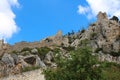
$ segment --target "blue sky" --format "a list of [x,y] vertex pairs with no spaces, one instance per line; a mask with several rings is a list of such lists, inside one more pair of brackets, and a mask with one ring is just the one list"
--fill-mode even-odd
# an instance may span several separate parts
[[38,41],[48,36],[50,36],[55,35],[58,30],[62,30],[63,34],[67,34],[65,33],[69,32],[73,30],[76,31],[84,27],[87,27],[88,23],[88,19],[83,16],[78,14],[77,9],[78,11],[78,5],[84,3],[84,0],[20,0],[19,2],[21,6],[18,10],[15,9],[14,12],[16,15],[16,20],[15,18],[16,24],[20,27],[20,31],[12,36],[12,38],[7,42],[12,43],[13,43],[21,41]]
[[1,0],[0,3],[0,39],[3,38],[8,42],[8,43],[13,44],[17,42],[24,41],[31,42],[36,41],[40,41],[40,40],[49,36],[55,35],[58,30],[62,30],[63,34],[67,34],[69,32],[73,30],[76,31],[80,30],[84,28],[87,29],[88,25],[92,22],[95,21],[96,18],[95,18],[99,11],[106,12],[109,16],[110,17],[114,15],[119,17],[120,19],[120,0],[96,0],[98,1],[94,0]]

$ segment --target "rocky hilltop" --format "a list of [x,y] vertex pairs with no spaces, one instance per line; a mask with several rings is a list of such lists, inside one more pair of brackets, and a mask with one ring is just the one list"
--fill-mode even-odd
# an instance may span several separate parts
[[85,31],[76,35],[78,36],[75,38],[78,38],[74,40],[72,44],[72,46],[77,46],[81,45],[77,43],[83,40],[85,40],[89,42],[90,43],[89,46],[92,47],[94,53],[97,48],[101,49],[102,52],[106,53],[110,53],[114,52],[112,53],[116,52],[116,53],[120,51],[120,26],[119,19],[116,17],[115,16],[110,19],[109,20],[106,14],[106,13],[99,12],[99,14],[97,16],[97,21],[94,23],[90,24],[89,28]]
[[105,61],[114,62],[120,64],[120,23],[119,19],[115,16],[109,19],[106,13],[99,12],[97,16],[97,21],[94,23],[90,24],[88,29],[86,30],[82,30],[76,33],[73,32],[63,36],[62,33],[62,31],[58,31],[56,35],[54,36],[48,37],[40,41],[36,42],[20,42],[16,43],[13,45],[11,45],[4,43],[4,40],[0,40],[0,72],[0,77],[11,74],[14,74],[21,73],[21,70],[25,70],[27,66],[28,67],[34,67],[36,68],[41,67],[45,69],[47,67],[57,67],[56,63],[54,61],[54,57],[58,55],[58,53],[63,56],[61,57],[68,58],[69,58],[69,50],[74,50],[77,48],[81,48],[86,46],[91,48],[92,50],[92,54],[97,55],[98,55],[98,59],[101,61]]

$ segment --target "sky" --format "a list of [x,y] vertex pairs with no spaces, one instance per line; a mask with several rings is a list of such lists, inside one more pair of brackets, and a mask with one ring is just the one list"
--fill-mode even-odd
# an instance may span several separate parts
[[63,34],[67,34],[67,33],[72,31],[72,30],[76,31],[80,30],[84,28],[87,29],[89,24],[94,21],[96,20],[96,15],[97,15],[99,11],[106,12],[108,15],[110,17],[114,15],[120,17],[120,0],[96,0],[98,1],[94,0],[0,0],[0,39],[4,38],[7,43],[13,44],[17,42],[24,41],[31,42],[36,41],[40,41],[40,40],[49,36],[55,35],[58,30],[62,30]]

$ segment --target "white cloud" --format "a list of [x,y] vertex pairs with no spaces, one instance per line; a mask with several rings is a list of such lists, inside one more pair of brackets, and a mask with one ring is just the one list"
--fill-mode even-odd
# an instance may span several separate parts
[[89,12],[90,8],[88,7],[84,7],[80,5],[77,7],[79,8],[78,13],[83,14],[87,14],[85,13]]
[[119,17],[120,19],[120,0],[86,0],[86,1],[88,4],[88,6],[84,6],[84,7],[81,5],[78,6],[78,10],[79,14],[86,14],[88,18],[89,17],[90,17],[91,14],[91,17],[95,17],[98,13],[99,11],[106,12],[108,15],[113,16],[114,15]]
[[0,40],[2,38],[7,39],[11,38],[14,33],[18,32],[19,29],[15,22],[15,17],[16,17],[11,8],[12,7],[18,7],[19,5],[18,0],[0,0]]

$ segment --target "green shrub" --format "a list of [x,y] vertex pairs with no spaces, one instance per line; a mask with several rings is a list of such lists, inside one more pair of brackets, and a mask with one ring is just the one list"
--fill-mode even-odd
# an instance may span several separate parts
[[[51,68],[44,70],[44,72],[46,80],[120,80],[120,64],[113,63],[107,62],[100,62],[98,61],[96,56],[91,55],[92,51],[88,48],[82,48],[80,49],[76,49],[78,50],[71,51],[70,55],[71,57],[71,59],[63,58],[60,56],[56,57],[55,61],[57,64],[57,68]],[[97,51],[102,50],[101,48],[98,48]],[[98,65],[100,66],[97,66]]]
[[25,72],[35,70],[41,68],[37,66],[32,66],[30,67],[26,67],[22,69],[22,72]]
[[25,51],[21,54],[24,56],[31,54],[28,52],[30,51]]
[[75,47],[71,46],[67,46],[69,47],[61,47],[64,49],[68,51],[76,50],[75,49]]
[[89,45],[90,41],[91,40],[85,39],[83,40],[82,40],[79,42],[79,46],[87,46],[88,43]]
[[91,36],[91,38],[93,38],[97,36],[97,33],[94,32],[90,34]]
[[84,33],[85,31],[85,29],[83,29],[82,28],[81,33]]
[[45,55],[50,51],[51,51],[51,49],[47,47],[40,47],[42,48],[37,48],[38,52],[38,56],[42,59],[44,59]]
[[101,68],[99,67],[92,67],[97,64],[98,64],[97,60],[94,55],[93,57],[91,54],[91,50],[89,49],[83,48],[85,49],[79,49],[71,52],[71,59],[62,59],[62,58],[58,60],[60,62],[57,62],[57,68],[55,69],[48,69],[44,71],[45,76],[46,80],[102,80],[101,72]]
[[120,72],[120,64],[112,63],[108,62],[104,62],[101,64],[104,64],[102,71],[102,74],[104,75],[102,75],[104,79],[105,80],[120,80],[120,74],[119,76]]
[[69,42],[67,43],[71,44],[73,42],[73,38],[70,36],[68,36],[68,38]]
[[59,53],[61,50],[58,48],[56,48],[52,50],[54,53]]
[[10,52],[16,54],[18,53],[18,52],[14,50],[15,51]]
[[31,51],[31,48],[27,47],[24,48],[20,51],[22,52],[27,51]]

